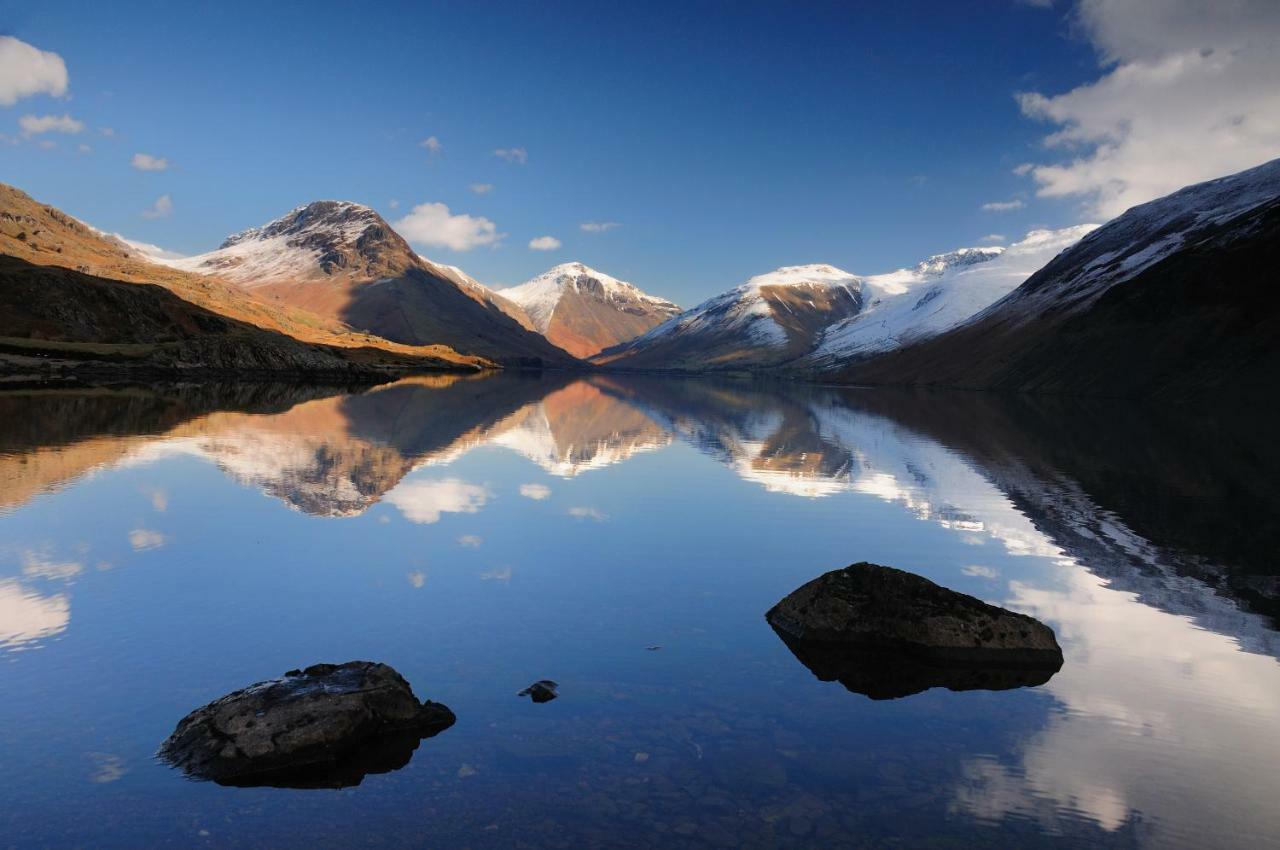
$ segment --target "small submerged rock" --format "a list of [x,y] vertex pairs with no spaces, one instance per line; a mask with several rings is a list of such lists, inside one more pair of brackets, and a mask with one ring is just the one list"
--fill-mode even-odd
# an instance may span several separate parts
[[1004,609],[940,586],[918,575],[865,562],[822,575],[785,597],[765,615],[768,622],[802,663],[824,681],[838,680],[850,690],[878,699],[906,696],[935,686],[954,690],[1010,688],[1044,683],[1062,666],[1063,658],[1052,629],[1031,617]]
[[359,784],[366,774],[394,771],[407,764],[421,739],[436,735],[456,722],[452,711],[437,702],[418,702],[406,680],[389,665],[355,660],[344,664],[319,664],[235,691],[189,713],[161,746],[157,756],[192,777],[225,785],[292,787],[345,787]]
[[517,695],[522,697],[527,695],[534,703],[544,703],[556,699],[558,695],[557,690],[558,686],[557,683],[551,680],[539,680],[528,687],[520,691]]

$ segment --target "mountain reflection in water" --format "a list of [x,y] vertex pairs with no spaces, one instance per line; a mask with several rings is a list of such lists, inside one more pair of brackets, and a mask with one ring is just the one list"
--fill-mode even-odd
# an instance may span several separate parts
[[[259,514],[282,505],[315,522],[388,511],[419,527],[484,513],[505,496],[492,482],[455,471],[470,459],[542,470],[542,482],[521,484],[516,500],[533,508],[561,482],[604,494],[624,468],[644,468],[627,503],[655,518],[692,583],[700,571],[759,590],[730,640],[699,648],[706,663],[598,690],[704,687],[758,702],[763,718],[738,722],[713,690],[696,692],[709,707],[663,727],[675,745],[627,743],[626,768],[683,765],[645,783],[659,808],[694,786],[700,797],[731,795],[741,767],[759,798],[725,799],[767,823],[783,843],[817,842],[816,823],[833,823],[825,844],[842,847],[844,829],[890,838],[903,829],[893,797],[867,797],[867,784],[821,753],[852,732],[851,711],[867,725],[911,721],[936,759],[908,789],[930,830],[1016,829],[1017,843],[1103,843],[1153,846],[1265,846],[1279,841],[1280,755],[1280,584],[1273,554],[1280,548],[1279,454],[1271,422],[1214,412],[1148,410],[1119,404],[616,377],[425,377],[368,389],[249,386],[0,393],[0,654],[34,666],[74,635],[86,576],[111,568],[68,516],[62,541],[24,538],[25,516],[95,480],[169,463],[196,462],[268,497]],[[935,691],[880,707],[839,691],[778,691],[770,684],[788,676],[750,630],[769,631],[758,613],[800,581],[868,554],[849,545],[911,548],[910,535],[883,540],[874,524],[841,525],[835,506],[847,501],[903,516],[947,540],[946,561],[957,572],[931,577],[1053,625],[1068,659],[1049,681],[989,682],[979,687],[1037,687],[983,696]],[[774,585],[762,568],[734,572],[712,535],[730,487],[738,500],[768,498],[753,522],[787,521],[778,535],[843,536],[833,561],[787,564]],[[552,534],[587,545],[625,532],[627,518],[584,501],[567,506]],[[546,787],[527,783],[515,796],[549,794],[591,762],[532,746],[548,730],[517,726]],[[576,611],[602,604],[608,583],[631,581],[602,567],[597,582],[582,578],[560,591]],[[140,520],[128,530],[133,553],[186,553],[183,544]],[[830,719],[822,746],[796,743],[781,727],[790,711]],[[615,664],[684,665],[678,641],[701,641],[696,623],[682,623],[663,651]],[[468,756],[451,781],[515,770],[509,744],[481,770],[482,751]],[[460,680],[510,696],[509,681],[489,682],[487,657],[457,660]],[[1026,718],[972,740],[966,731],[1015,698]],[[706,488],[705,517],[668,513],[673,491]],[[492,588],[516,595],[520,572],[494,561],[478,576]],[[623,625],[602,611],[575,625],[587,643]],[[640,734],[604,721],[583,753]],[[459,550],[485,552],[494,529],[481,523],[457,539]],[[978,554],[990,550],[1045,569],[1014,575]],[[541,708],[586,712],[587,691],[569,684],[566,698]],[[717,722],[752,743],[746,751],[712,743]],[[437,576],[428,564],[409,570],[408,588],[431,590]],[[679,575],[656,566],[666,584],[651,599],[680,594]],[[890,689],[895,693],[948,684],[925,676]],[[521,675],[571,680],[549,663]],[[653,532],[637,530],[620,545],[653,545]],[[563,553],[552,539],[537,538],[527,551]],[[688,472],[661,464],[661,456],[683,452]],[[696,843],[696,831],[659,834]],[[741,692],[742,680],[759,676],[762,686]],[[791,779],[758,785],[778,770]],[[583,832],[580,844],[610,843]],[[549,629],[566,610],[546,612]],[[952,709],[969,719],[946,724]],[[154,492],[157,507],[174,494]]]

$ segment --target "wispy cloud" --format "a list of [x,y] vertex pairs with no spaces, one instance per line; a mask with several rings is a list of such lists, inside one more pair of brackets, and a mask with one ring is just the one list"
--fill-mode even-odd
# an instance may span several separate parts
[[430,155],[435,156],[443,151],[443,145],[435,135],[431,135],[420,142],[419,146],[428,151]]
[[962,574],[972,577],[978,577],[990,579],[998,578],[1000,574],[996,569],[987,566],[979,565],[968,565],[961,568]]
[[498,148],[493,151],[493,155],[502,159],[508,162],[522,165],[527,164],[528,158],[527,150],[522,147],[515,147],[513,148]]
[[169,217],[174,212],[174,205],[169,194],[165,194],[157,198],[151,208],[142,212],[143,217],[149,219],[157,219]]
[[549,497],[552,492],[550,488],[542,484],[534,483],[520,485],[519,489],[520,495],[527,498],[535,500],[543,500]]
[[533,238],[529,243],[529,248],[533,250],[544,251],[556,250],[562,246],[561,240],[549,235]]
[[611,230],[621,226],[619,222],[607,221],[600,222],[594,221],[580,223],[579,227],[583,232],[592,233],[599,233]]
[[51,132],[70,134],[79,134],[84,128],[83,123],[67,114],[61,116],[53,115],[38,116],[34,115],[24,115],[19,120],[19,126],[24,136],[31,137],[41,134]]
[[479,195],[483,195],[491,193],[495,188],[494,184],[488,183],[473,183],[468,187],[472,193]]
[[571,517],[581,520],[588,519],[597,522],[602,522],[608,519],[607,515],[599,510],[593,507],[578,506],[569,508],[567,512]]
[[477,535],[464,535],[459,537],[457,542],[461,546],[469,548],[479,548],[483,543],[483,538]]
[[60,97],[66,94],[69,79],[65,63],[57,53],[41,50],[12,36],[0,36],[0,106],[13,106],[19,99],[39,94],[45,94]]
[[409,214],[395,222],[395,228],[411,242],[421,245],[464,251],[497,243],[506,235],[498,232],[496,224],[487,218],[462,214],[452,215],[447,205],[436,202],[415,205]]
[[1002,212],[1011,211],[1023,208],[1025,205],[1023,201],[1019,199],[1012,199],[1007,201],[993,201],[982,204],[981,209],[987,212]]
[[134,169],[145,172],[156,172],[168,170],[170,163],[166,158],[154,156],[146,153],[135,153],[131,160],[131,164]]
[[1004,242],[1006,239],[1005,235],[997,233],[991,233],[980,238],[980,241],[990,243]]

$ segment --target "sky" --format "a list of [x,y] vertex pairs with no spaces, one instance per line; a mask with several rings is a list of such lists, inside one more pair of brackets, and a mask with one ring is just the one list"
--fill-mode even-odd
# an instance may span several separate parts
[[884,272],[960,246],[1013,243],[1032,229],[1104,221],[1136,203],[1280,156],[1280,4],[1272,0],[993,0],[873,3],[770,2],[450,3],[18,3],[0,0],[0,179],[95,226],[184,255],[210,250],[231,233],[264,223],[309,200],[355,200],[378,209],[426,257],[457,265],[490,286],[512,286],[558,263],[577,260],[688,306],[778,266],[825,262],[862,275]]

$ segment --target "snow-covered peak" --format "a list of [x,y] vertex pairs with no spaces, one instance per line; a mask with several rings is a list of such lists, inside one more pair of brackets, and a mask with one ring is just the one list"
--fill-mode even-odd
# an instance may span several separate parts
[[951,269],[974,265],[992,260],[1004,252],[1005,248],[993,246],[963,248],[949,252],[930,256],[916,265],[913,270],[922,277],[931,276],[939,276]]
[[1096,225],[1082,225],[1056,230],[1035,230],[1007,249],[988,248],[964,249],[933,256],[911,268],[866,278],[864,307],[859,314],[829,327],[808,361],[817,366],[833,366],[849,358],[889,350],[942,332],[965,322],[1011,292],[1057,254],[1086,236]]
[[416,262],[416,257],[373,208],[347,201],[317,201],[295,208],[283,216],[265,224],[230,236],[215,251],[165,263],[177,268],[205,274],[217,274],[244,286],[250,287],[278,282],[325,278],[340,273],[356,277],[375,278],[402,270]]
[[370,226],[382,224],[382,219],[372,208],[349,201],[323,200],[298,206],[283,216],[261,226],[248,229],[230,236],[220,246],[220,250],[250,241],[261,241],[284,235],[298,237],[317,234],[327,234],[345,240],[355,240]]
[[752,277],[738,290],[747,291],[757,290],[766,286],[810,286],[819,287],[842,286],[858,286],[861,281],[859,277],[829,264],[809,264],[803,265],[781,267],[771,272]]
[[499,294],[523,308],[540,332],[546,332],[557,307],[567,292],[573,292],[600,300],[623,305],[627,304],[640,305],[663,310],[679,310],[672,302],[647,294],[632,284],[622,281],[579,262],[571,262],[558,265],[520,285],[499,291]]

